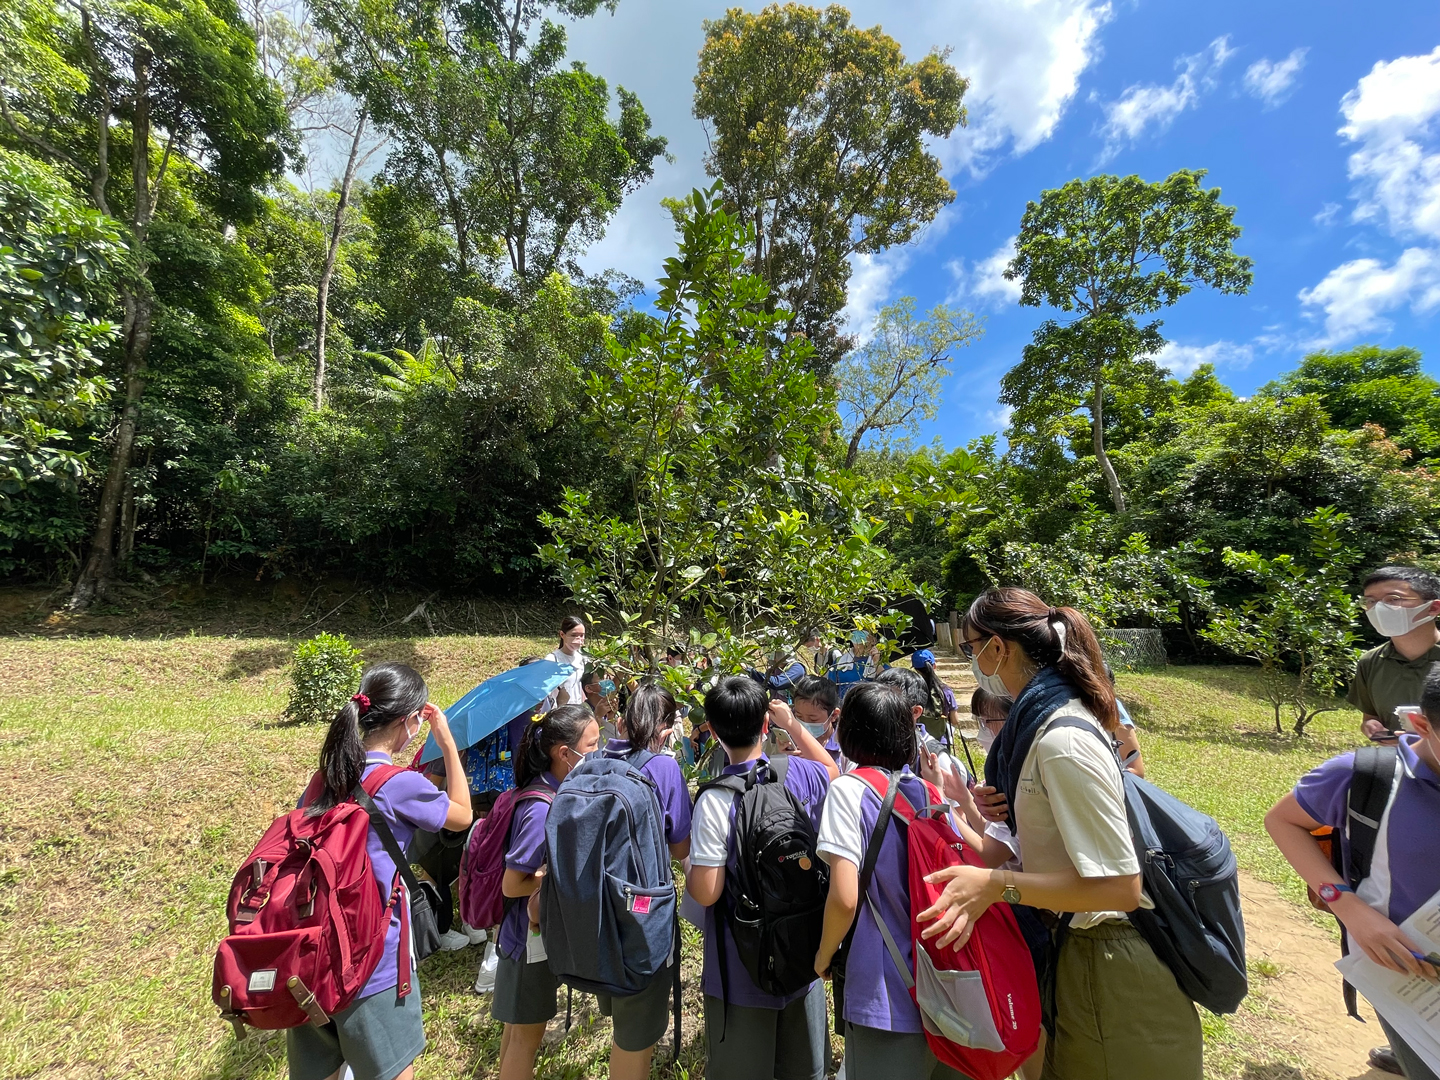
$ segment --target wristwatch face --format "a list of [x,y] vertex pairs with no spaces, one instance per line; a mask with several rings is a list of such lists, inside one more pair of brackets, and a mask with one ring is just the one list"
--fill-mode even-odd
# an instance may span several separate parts
[[1331,883],[1326,883],[1319,888],[1318,894],[1322,901],[1326,903],[1332,903],[1337,900],[1342,893],[1341,889],[1337,888],[1335,884]]
[[1005,888],[1002,893],[1002,900],[1007,903],[1012,904],[1016,904],[1020,902],[1021,898],[1020,892],[1013,884]]

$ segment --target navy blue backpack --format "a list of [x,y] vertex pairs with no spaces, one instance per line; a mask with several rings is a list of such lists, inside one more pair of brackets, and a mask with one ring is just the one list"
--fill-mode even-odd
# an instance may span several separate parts
[[[1237,864],[1225,834],[1213,819],[1122,768],[1126,807],[1132,838],[1140,862],[1144,890],[1154,904],[1153,910],[1137,909],[1128,914],[1131,922],[1175,976],[1181,989],[1193,1000],[1215,1014],[1234,1013],[1248,992]],[[1062,716],[1048,726],[1084,728],[1101,738],[1114,753],[1113,740],[1086,720]]]

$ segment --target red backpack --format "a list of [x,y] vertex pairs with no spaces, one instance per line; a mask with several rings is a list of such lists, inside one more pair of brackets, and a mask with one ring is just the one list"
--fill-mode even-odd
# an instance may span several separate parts
[[[230,932],[216,948],[212,995],[224,1018],[234,1025],[237,1037],[244,1038],[244,1024],[261,1029],[286,1029],[310,1022],[323,1027],[335,1013],[351,1005],[381,960],[391,907],[400,901],[403,919],[408,913],[398,875],[387,900],[381,897],[367,849],[370,819],[358,802],[345,801],[313,817],[302,808],[274,819],[234,878],[227,905]],[[361,786],[371,798],[403,767],[381,765],[371,770]],[[402,927],[399,971],[409,972],[408,927]],[[308,804],[319,792],[324,780],[317,772],[301,803]],[[408,979],[400,983],[400,997],[409,993]]]
[[926,882],[924,877],[950,865],[984,866],[977,852],[965,845],[948,820],[948,807],[932,784],[922,780],[927,805],[917,812],[884,770],[862,767],[853,772],[883,800],[871,843],[883,840],[891,814],[899,819],[907,838],[913,970],[907,970],[903,956],[869,895],[865,898],[890,954],[920,1011],[928,1045],[939,1060],[974,1080],[1003,1080],[1014,1072],[1037,1048],[1041,1017],[1040,997],[1031,953],[1008,903],[993,904],[977,922],[967,943],[959,952],[922,939],[917,915],[935,903],[944,887]]
[[541,780],[519,790],[511,789],[500,794],[489,813],[472,827],[462,855],[459,877],[459,904],[462,919],[466,925],[478,929],[498,926],[504,915],[504,899],[501,888],[504,872],[504,855],[509,842],[510,824],[520,803],[528,799],[539,799],[549,804],[553,799],[554,792]]

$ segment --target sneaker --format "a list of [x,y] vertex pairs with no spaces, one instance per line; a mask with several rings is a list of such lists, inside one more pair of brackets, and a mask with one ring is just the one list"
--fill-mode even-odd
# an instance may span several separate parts
[[440,948],[444,951],[457,951],[470,946],[470,939],[463,933],[451,929],[440,936],[439,941]]
[[487,939],[487,931],[483,929],[475,929],[470,927],[462,921],[460,929],[467,937],[471,945],[476,945],[483,944]]
[[473,989],[476,994],[485,994],[494,990],[498,965],[498,955],[494,941],[489,941],[485,945],[475,984]]
[[1402,1067],[1390,1046],[1386,1045],[1374,1048],[1369,1052],[1369,1062],[1371,1066],[1381,1071],[1398,1075],[1404,1075]]

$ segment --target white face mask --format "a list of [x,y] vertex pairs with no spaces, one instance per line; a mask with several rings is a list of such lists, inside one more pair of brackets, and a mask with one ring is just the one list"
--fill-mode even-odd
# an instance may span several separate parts
[[997,639],[992,637],[971,659],[972,672],[980,688],[993,696],[1009,698],[1010,692],[999,676],[999,670],[998,665],[995,674],[987,674],[982,671],[979,664],[979,658],[988,648],[989,644]]
[[1426,622],[1433,620],[1435,616],[1429,612],[1430,602],[1423,600],[1420,605],[1413,607],[1405,607],[1393,604],[1377,603],[1367,611],[1367,617],[1378,633],[1390,638],[1402,636]]
[[981,721],[978,727],[978,741],[983,751],[988,755],[995,742],[997,737],[997,732],[993,731],[987,722]]

